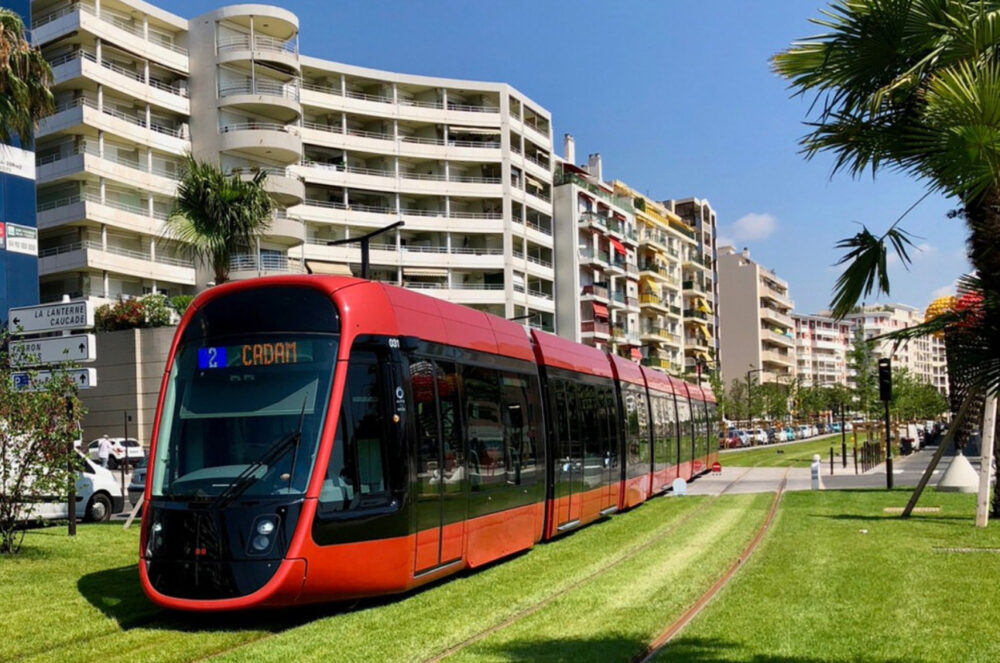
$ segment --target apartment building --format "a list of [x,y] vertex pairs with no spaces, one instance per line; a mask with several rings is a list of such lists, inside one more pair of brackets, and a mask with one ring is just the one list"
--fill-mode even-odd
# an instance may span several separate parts
[[[917,379],[933,385],[947,396],[948,390],[947,364],[943,339],[928,336],[910,340],[893,351],[895,342],[891,340],[878,340],[875,345],[875,353],[879,358],[891,357],[894,371],[905,368]],[[844,318],[853,326],[861,328],[867,340],[892,332],[920,324],[924,321],[923,313],[914,307],[900,304],[879,304],[860,307]]]
[[556,286],[557,328],[564,337],[637,360],[642,358],[639,330],[639,270],[637,265],[638,237],[632,199],[615,193],[614,186],[604,181],[600,154],[590,154],[586,165],[575,166],[575,149],[572,135],[564,136],[564,155],[556,160],[554,183],[555,252],[558,258]]
[[796,372],[798,383],[801,387],[844,385],[848,385],[850,373],[847,356],[853,341],[853,325],[846,321],[838,321],[829,316],[817,315],[792,314],[794,325],[796,364]]
[[760,383],[789,382],[796,374],[796,343],[794,335],[795,326],[791,316],[794,305],[789,296],[788,284],[773,272],[751,260],[748,248],[738,252],[732,245],[718,248],[718,287],[721,316],[720,351],[722,376],[727,386],[734,379],[744,379],[749,371],[758,372]]
[[718,274],[716,238],[716,214],[707,200],[695,198],[687,198],[662,202],[666,207],[681,219],[680,233],[693,242],[685,242],[682,257],[682,276],[683,316],[685,328],[684,349],[685,374],[696,374],[699,370],[718,370],[717,360],[719,356]]
[[371,245],[371,276],[508,317],[527,316],[536,327],[555,328],[550,113],[506,84],[407,75],[341,64],[299,54],[299,21],[291,12],[262,4],[225,7],[188,21],[139,0],[35,1],[34,39],[54,68],[57,112],[41,124],[38,143],[38,213],[41,232],[40,273],[42,299],[51,300],[67,293],[100,301],[150,292],[192,293],[208,285],[210,277],[163,231],[185,152],[220,164],[227,171],[249,177],[262,170],[277,211],[259,246],[242,247],[231,263],[231,278],[294,272],[359,273],[360,253],[357,245],[328,246],[328,242],[352,238],[403,220],[404,225],[376,238]]

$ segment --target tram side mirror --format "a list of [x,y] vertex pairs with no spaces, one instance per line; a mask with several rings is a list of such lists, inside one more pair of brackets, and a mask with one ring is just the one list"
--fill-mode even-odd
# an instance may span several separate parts
[[412,336],[399,336],[399,348],[404,352],[413,352],[417,350],[419,346],[419,338]]

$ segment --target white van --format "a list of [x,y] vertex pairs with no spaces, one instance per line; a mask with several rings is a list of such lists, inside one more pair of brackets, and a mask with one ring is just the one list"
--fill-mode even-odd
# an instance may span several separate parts
[[[94,463],[78,451],[80,466],[76,483],[76,515],[78,519],[94,522],[101,522],[109,520],[112,514],[121,512],[124,507],[124,500],[121,489],[120,478],[109,470]],[[33,510],[32,519],[61,519],[69,517],[66,500],[54,500],[41,503]]]

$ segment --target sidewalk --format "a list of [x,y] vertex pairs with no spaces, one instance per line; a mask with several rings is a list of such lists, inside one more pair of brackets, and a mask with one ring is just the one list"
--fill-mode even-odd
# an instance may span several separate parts
[[[752,468],[723,466],[721,474],[705,474],[689,484],[687,491],[689,495],[718,495],[725,489],[727,493],[736,494],[763,492],[775,492],[787,470],[787,484],[785,489],[789,491],[811,490],[811,469],[798,467],[789,469],[781,467],[764,467]],[[821,461],[820,472],[822,488],[832,490],[855,489],[886,489],[885,464],[880,464],[866,473],[855,474],[853,460],[849,456],[847,468],[842,467],[839,457],[835,462],[832,476],[828,459]],[[894,487],[915,487],[932,459],[937,447],[926,447],[907,456],[893,458]],[[932,490],[954,458],[954,451],[950,451],[941,459],[926,489]],[[978,457],[969,459],[973,466],[978,471],[980,461]]]

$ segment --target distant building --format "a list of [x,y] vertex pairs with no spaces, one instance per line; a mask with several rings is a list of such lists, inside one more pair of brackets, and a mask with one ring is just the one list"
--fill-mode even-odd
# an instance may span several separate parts
[[[905,367],[917,380],[933,385],[944,394],[948,394],[948,383],[947,366],[943,339],[932,336],[926,336],[908,341],[893,352],[895,341],[885,339],[876,342],[875,352],[878,357],[892,357],[894,371]],[[866,340],[920,324],[924,321],[924,313],[913,307],[900,304],[879,304],[863,306],[845,317],[845,321],[862,329]]]
[[751,260],[748,248],[738,252],[733,246],[719,247],[718,255],[720,330],[720,351],[722,376],[727,386],[736,378],[744,379],[750,370],[756,372],[760,383],[790,383],[796,373],[794,323],[791,316],[794,306],[789,296],[788,283],[766,268]]
[[847,385],[849,380],[849,371],[847,355],[852,345],[853,335],[853,325],[846,321],[838,321],[829,316],[817,315],[791,314],[795,324],[796,372],[799,386],[805,387],[820,386]]
[[[39,298],[38,271],[38,245],[35,203],[35,155],[31,145],[21,145],[15,137],[12,144],[0,144],[0,322],[6,322],[8,308],[38,304]],[[31,25],[31,8],[29,0],[5,0],[4,4],[22,17],[26,27]]]

